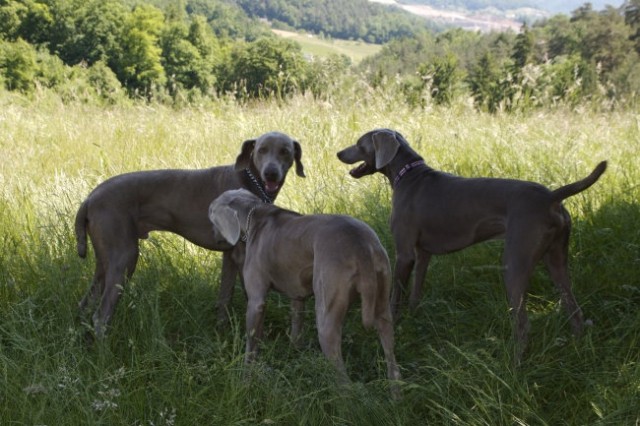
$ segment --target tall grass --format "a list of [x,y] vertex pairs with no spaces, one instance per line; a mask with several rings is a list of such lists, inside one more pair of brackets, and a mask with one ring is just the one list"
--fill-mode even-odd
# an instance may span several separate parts
[[[552,110],[520,115],[485,115],[462,103],[447,109],[411,110],[384,92],[328,103],[301,96],[288,101],[241,106],[224,100],[197,108],[174,110],[161,106],[136,105],[102,108],[79,104],[67,105],[48,97],[33,101],[0,93],[0,418],[3,424],[390,424],[399,425],[428,424],[638,424],[640,420],[640,227],[639,187],[640,115],[629,110],[598,114],[589,110]],[[403,372],[402,399],[390,400],[382,352],[374,333],[363,331],[357,312],[350,313],[345,327],[343,348],[352,385],[340,387],[318,348],[309,303],[304,349],[294,349],[286,341],[290,307],[285,299],[271,294],[267,308],[265,340],[259,360],[249,373],[242,366],[244,298],[239,290],[233,299],[233,324],[226,330],[216,330],[214,306],[219,282],[220,255],[189,245],[179,237],[157,233],[143,243],[138,270],[127,287],[106,340],[90,347],[81,339],[87,325],[78,320],[76,307],[92,276],[93,260],[78,259],[71,225],[78,204],[97,183],[117,173],[151,168],[197,168],[233,162],[243,140],[277,128],[300,140],[307,179],[290,175],[277,204],[303,212],[340,212],[364,219],[377,231],[392,257],[394,252],[387,224],[391,192],[381,175],[353,181],[334,153],[376,126],[398,129],[433,167],[468,176],[498,176],[535,180],[553,188],[587,175],[599,160],[609,159],[609,169],[595,186],[565,202],[574,219],[570,261],[576,297],[593,324],[581,340],[574,340],[547,275],[540,269],[532,280],[529,307],[532,321],[531,346],[523,365],[514,368],[510,323],[499,266],[502,243],[492,241],[433,261],[421,307],[396,325],[396,353]]]

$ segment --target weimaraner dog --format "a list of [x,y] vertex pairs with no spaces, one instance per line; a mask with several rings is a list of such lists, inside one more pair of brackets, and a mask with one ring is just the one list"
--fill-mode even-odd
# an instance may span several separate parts
[[333,363],[345,379],[346,373],[341,351],[342,325],[349,305],[359,295],[362,302],[362,321],[366,328],[376,327],[385,355],[389,379],[398,380],[400,376],[394,353],[394,336],[389,301],[391,278],[389,259],[376,234],[369,226],[349,216],[335,215],[303,215],[262,203],[258,197],[245,190],[233,190],[224,193],[212,203],[209,212],[215,236],[235,245],[241,238],[246,241],[246,256],[243,269],[243,277],[248,300],[246,318],[247,341],[245,359],[247,363],[254,359],[257,343],[262,336],[266,294],[272,288],[288,296],[292,303],[292,317],[291,338],[294,343],[298,342],[302,326],[302,312],[305,299],[314,294],[316,321],[320,345],[325,356]]
[[543,258],[554,284],[560,292],[562,303],[569,315],[574,334],[579,336],[584,326],[583,314],[572,292],[568,268],[568,246],[571,224],[570,216],[561,201],[586,189],[596,182],[606,168],[606,162],[601,162],[588,177],[552,191],[537,183],[508,179],[486,178],[464,178],[437,171],[428,166],[399,133],[388,129],[379,129],[367,133],[360,137],[356,144],[338,152],[338,158],[346,164],[363,163],[349,172],[356,179],[379,171],[387,177],[393,189],[392,211],[390,223],[396,249],[395,275],[392,296],[392,313],[397,317],[410,275],[415,264],[415,276],[409,300],[410,308],[415,308],[421,299],[423,282],[431,256],[453,252],[485,240],[503,238],[505,242],[503,258],[504,278],[508,300],[514,321],[514,333],[521,356],[526,346],[529,324],[526,310],[527,290],[534,266]]
[[215,240],[211,232],[211,224],[208,218],[208,206],[218,196],[228,189],[245,188],[256,194],[262,202],[271,203],[277,196],[284,183],[288,171],[295,162],[297,176],[304,177],[300,144],[287,135],[279,132],[271,132],[244,142],[234,165],[219,166],[200,170],[160,170],[129,173],[112,177],[96,187],[78,209],[75,224],[78,255],[83,258],[87,255],[87,233],[93,244],[96,260],[96,268],[91,286],[79,305],[82,313],[98,304],[93,317],[93,325],[97,337],[102,337],[115,309],[125,283],[135,271],[139,253],[139,239],[146,239],[150,231],[169,231],[182,236],[194,244],[212,250],[223,251],[222,275],[218,303],[218,320],[225,320],[239,267],[232,255],[232,246]]

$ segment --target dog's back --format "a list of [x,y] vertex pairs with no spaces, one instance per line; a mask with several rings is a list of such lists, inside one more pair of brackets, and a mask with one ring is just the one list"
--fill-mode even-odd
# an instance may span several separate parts
[[[76,215],[75,227],[79,256],[85,258],[87,248],[86,235],[88,231],[92,238],[108,238],[120,231],[109,226],[114,220],[132,228],[127,231],[135,234],[137,238],[147,238],[150,231],[156,230],[173,232],[202,247],[216,249],[215,244],[207,234],[201,231],[209,226],[208,218],[201,212],[206,212],[209,204],[212,200],[226,190],[240,187],[242,184],[232,166],[228,165],[205,169],[189,170],[176,169],[143,171],[127,173],[112,177],[99,184],[88,196],[81,205]],[[87,230],[90,221],[92,226]]]
[[305,297],[314,293],[316,298],[325,298],[324,303],[349,303],[358,293],[362,298],[363,323],[367,327],[373,326],[376,311],[380,311],[383,305],[388,304],[391,281],[391,270],[388,256],[377,235],[367,224],[350,216],[342,215],[301,215],[271,206],[264,206],[263,210],[271,210],[267,225],[257,221],[258,230],[254,240],[247,248],[247,262],[268,262],[268,277],[275,289],[291,297]]

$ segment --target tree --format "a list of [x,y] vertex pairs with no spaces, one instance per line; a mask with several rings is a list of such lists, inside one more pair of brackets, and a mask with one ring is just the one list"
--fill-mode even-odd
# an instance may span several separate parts
[[109,64],[113,65],[117,57],[121,56],[120,45],[130,11],[118,0],[91,0],[78,9],[75,24],[75,35],[61,49],[60,55],[67,64],[73,65],[83,62],[90,66],[99,61],[103,61]]
[[491,53],[487,51],[480,59],[470,72],[467,81],[473,97],[475,105],[480,109],[493,113],[499,110],[503,102],[508,95],[506,88],[508,81],[505,77],[503,71],[496,62]]
[[119,79],[130,92],[136,92],[148,97],[152,95],[153,89],[163,86],[166,81],[166,76],[161,61],[161,55],[162,51],[158,43],[164,27],[164,15],[159,9],[148,5],[137,6],[128,17],[120,41],[121,50],[118,58],[114,59],[114,67]]
[[304,85],[306,66],[299,44],[289,40],[276,38],[263,38],[254,42],[238,45],[231,55],[230,61],[223,74],[222,89],[226,91],[233,91],[237,89],[236,84],[241,83],[241,89],[250,97],[274,96],[281,97]]
[[16,90],[24,92],[30,92],[34,87],[34,82],[37,68],[36,61],[36,51],[30,44],[21,39],[14,42],[0,42],[0,73],[3,77],[5,87],[9,90]]
[[527,64],[531,62],[533,53],[534,43],[534,36],[525,23],[522,27],[521,32],[516,37],[512,55],[511,56],[516,70],[520,70]]
[[635,43],[636,52],[640,54],[640,0],[629,0],[625,4],[624,15],[625,23],[631,28],[632,33],[629,39]]
[[20,35],[20,31],[21,23],[28,11],[27,6],[23,3],[15,1],[0,0],[0,38],[9,41],[15,41]]
[[169,80],[169,88],[172,93],[181,88],[191,89],[195,87],[201,87],[203,82],[207,80],[207,74],[211,75],[211,70],[202,69],[203,62],[199,51],[187,38],[189,29],[187,25],[181,22],[174,22],[167,26],[160,40],[160,44],[162,48],[162,64]]
[[422,79],[424,87],[428,88],[431,97],[437,105],[449,105],[454,97],[455,89],[460,79],[461,75],[458,69],[457,57],[450,53],[444,56],[434,58],[432,62],[428,64],[424,64],[419,68],[418,72]]

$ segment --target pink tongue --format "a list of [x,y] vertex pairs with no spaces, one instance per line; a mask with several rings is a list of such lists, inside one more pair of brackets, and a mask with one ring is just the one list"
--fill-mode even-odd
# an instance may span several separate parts
[[279,186],[278,183],[274,182],[265,182],[265,187],[266,191],[272,193],[278,190]]

